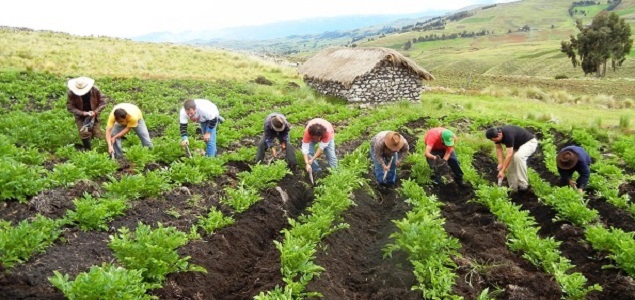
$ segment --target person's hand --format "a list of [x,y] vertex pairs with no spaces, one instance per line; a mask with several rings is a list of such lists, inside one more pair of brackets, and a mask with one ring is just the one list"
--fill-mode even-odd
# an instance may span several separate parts
[[185,138],[181,140],[181,143],[180,143],[182,147],[185,147],[189,145],[189,142],[187,138]]
[[501,171],[501,170],[503,166],[502,164],[498,164],[497,167],[497,171]]
[[499,179],[503,179],[505,176],[503,171],[499,171],[497,175],[498,180]]
[[114,149],[112,145],[108,145],[108,153],[111,154],[114,152]]
[[286,144],[287,143],[283,142],[279,145],[281,146],[281,151],[284,151],[286,148]]
[[398,168],[400,166],[401,162],[400,160],[397,160],[396,165]]
[[384,165],[382,166],[384,171],[384,172],[388,172],[390,170],[390,166],[388,165]]
[[210,138],[210,132],[206,132],[203,137],[203,140],[206,142],[208,142]]
[[312,171],[312,169],[311,164],[306,164],[305,168],[308,173],[311,173]]
[[277,155],[275,147],[273,147],[271,148],[272,152],[272,156],[275,158]]
[[569,178],[568,184],[569,182],[569,186],[575,189],[576,189],[576,182],[574,180],[570,179]]
[[312,158],[310,159],[309,159],[307,164],[310,165],[312,165],[314,161],[314,159]]

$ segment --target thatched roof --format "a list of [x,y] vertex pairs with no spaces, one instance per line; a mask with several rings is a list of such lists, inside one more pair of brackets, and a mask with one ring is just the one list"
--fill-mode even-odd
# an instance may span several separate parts
[[395,66],[400,64],[412,70],[422,78],[426,80],[433,80],[434,76],[424,69],[417,65],[414,61],[391,49],[379,47],[363,47],[353,48],[335,47],[325,49],[314,56],[301,65],[298,69],[299,73],[307,77],[323,81],[333,81],[340,82],[346,86],[349,87],[356,78],[369,72],[383,61],[392,62]]

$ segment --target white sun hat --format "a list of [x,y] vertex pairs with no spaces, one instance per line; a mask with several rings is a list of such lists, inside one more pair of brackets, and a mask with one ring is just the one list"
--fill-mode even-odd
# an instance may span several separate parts
[[87,77],[77,77],[79,78],[70,79],[68,82],[68,87],[74,94],[78,96],[82,96],[89,92],[93,86],[94,82],[94,79]]

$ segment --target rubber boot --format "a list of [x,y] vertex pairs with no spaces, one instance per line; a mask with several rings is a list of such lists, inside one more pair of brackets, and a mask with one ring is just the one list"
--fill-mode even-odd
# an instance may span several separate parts
[[84,148],[84,150],[89,151],[91,150],[91,139],[89,138],[85,139],[82,139],[82,143]]

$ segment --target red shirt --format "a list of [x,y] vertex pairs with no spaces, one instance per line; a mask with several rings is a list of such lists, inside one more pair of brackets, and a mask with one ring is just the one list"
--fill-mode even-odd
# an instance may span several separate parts
[[441,136],[442,132],[447,129],[441,127],[437,127],[429,130],[426,134],[424,138],[424,139],[426,146],[431,146],[433,151],[434,150],[444,150],[448,148],[444,143]]
[[334,131],[333,127],[331,123],[323,119],[319,118],[316,118],[309,121],[304,131],[302,142],[304,143],[308,143],[312,141],[312,139],[310,135],[309,136],[308,128],[312,125],[316,123],[321,125],[325,127],[326,128],[326,132],[322,136],[320,140],[321,143],[328,143],[333,139],[334,135]]

